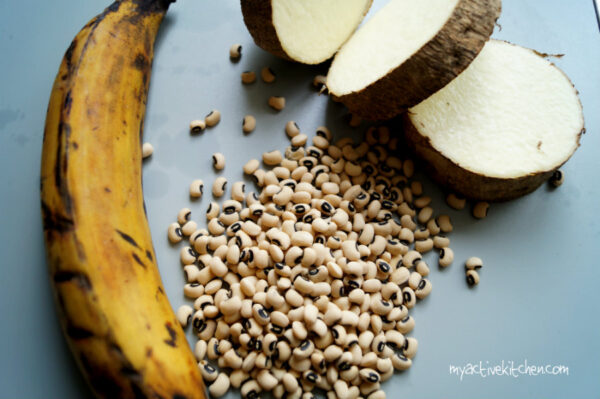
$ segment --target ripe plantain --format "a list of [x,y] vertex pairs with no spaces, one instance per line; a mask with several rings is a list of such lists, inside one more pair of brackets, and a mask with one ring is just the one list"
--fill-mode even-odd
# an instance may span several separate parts
[[80,368],[97,396],[107,398],[204,398],[204,386],[195,360],[165,294],[157,267],[144,207],[141,179],[141,140],[155,36],[171,0],[117,0],[102,13],[90,21],[73,40],[62,61],[50,98],[44,135],[41,172],[41,193],[43,224],[50,275],[64,333]]

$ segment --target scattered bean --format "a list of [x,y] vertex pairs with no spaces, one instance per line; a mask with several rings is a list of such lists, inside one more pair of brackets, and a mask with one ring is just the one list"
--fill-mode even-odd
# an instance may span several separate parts
[[236,61],[240,59],[242,54],[242,45],[240,44],[233,44],[230,48],[229,53],[230,59]]
[[168,238],[170,242],[174,244],[182,241],[183,234],[181,230],[180,225],[177,223],[173,223],[169,225],[168,232]]
[[271,68],[267,67],[263,67],[261,70],[261,76],[262,80],[266,83],[273,83],[275,80],[275,74],[273,70]]
[[243,132],[247,134],[253,132],[256,126],[256,120],[254,116],[250,115],[246,115],[243,120],[242,127]]
[[554,171],[549,180],[549,182],[551,186],[556,188],[562,185],[564,181],[564,173],[559,169],[558,169]]
[[202,180],[198,179],[195,180],[194,179],[190,185],[189,190],[190,197],[195,198],[199,198],[203,195],[203,191],[204,185]]
[[225,177],[217,177],[214,182],[213,185],[212,190],[213,196],[218,197],[220,197],[224,195],[226,187],[227,181]]
[[268,100],[268,105],[273,109],[277,111],[281,111],[285,108],[285,104],[286,102],[284,97],[280,96],[271,96]]
[[196,134],[201,132],[205,130],[206,126],[207,126],[204,120],[194,120],[190,122],[190,132]]
[[466,199],[463,197],[459,195],[454,193],[451,193],[447,195],[446,199],[446,203],[452,208],[458,210],[463,210],[466,204]]
[[225,167],[225,156],[221,153],[214,153],[212,157],[213,165],[213,167],[217,170],[223,170]]
[[473,207],[472,212],[473,217],[477,219],[482,219],[486,217],[488,212],[489,207],[489,203],[484,201],[481,201],[476,203]]
[[256,80],[256,76],[255,72],[251,71],[245,71],[241,73],[241,80],[243,84],[250,84],[255,82]]
[[212,127],[216,125],[220,122],[221,116],[221,115],[220,111],[216,110],[212,110],[205,118],[205,123],[207,127]]
[[478,272],[475,270],[467,270],[466,275],[466,280],[469,285],[472,286],[479,284],[479,280],[480,280]]
[[440,249],[439,256],[439,265],[442,267],[446,267],[450,265],[453,262],[454,258],[454,254],[451,248],[447,247],[445,248]]
[[144,142],[142,146],[142,158],[145,159],[149,157],[153,154],[154,150],[154,149],[151,143],[147,142]]

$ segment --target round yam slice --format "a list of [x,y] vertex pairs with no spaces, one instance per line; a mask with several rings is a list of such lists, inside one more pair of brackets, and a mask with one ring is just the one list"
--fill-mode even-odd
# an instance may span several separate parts
[[492,33],[501,9],[501,0],[391,0],[359,29],[342,47],[335,57],[328,73],[327,84],[329,92],[343,103],[353,113],[366,119],[377,120],[388,119],[419,103],[446,85],[468,66],[479,52]]
[[428,170],[437,182],[470,198],[491,201],[509,200],[532,192],[551,176],[553,172],[569,159],[579,145],[579,139],[584,130],[583,111],[577,92],[568,78],[561,70],[532,50],[501,41],[490,40],[468,68],[447,86],[410,110],[403,118],[407,144],[426,162]]
[[356,29],[371,6],[372,0],[241,0],[241,4],[244,21],[255,42],[258,46],[271,53],[282,58],[307,64],[318,64],[332,57],[340,47]]

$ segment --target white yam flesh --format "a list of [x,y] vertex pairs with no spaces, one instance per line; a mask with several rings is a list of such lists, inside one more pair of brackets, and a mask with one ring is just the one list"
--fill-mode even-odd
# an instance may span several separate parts
[[308,64],[318,64],[332,57],[339,48],[348,38],[360,23],[371,5],[371,0],[271,0],[273,24],[282,48],[291,59]]
[[453,163],[473,173],[493,178],[512,179],[553,170],[566,162],[579,145],[579,138],[584,126],[582,108],[575,89],[565,74],[551,63],[531,50],[501,41],[490,40],[467,69],[445,87],[410,110],[409,119],[421,135],[429,139],[430,145]]
[[452,14],[459,0],[392,0],[383,8],[367,21],[342,47],[334,59],[328,73],[327,86],[330,92],[336,96],[340,96],[359,91],[385,76],[409,58],[434,37],[446,23]]

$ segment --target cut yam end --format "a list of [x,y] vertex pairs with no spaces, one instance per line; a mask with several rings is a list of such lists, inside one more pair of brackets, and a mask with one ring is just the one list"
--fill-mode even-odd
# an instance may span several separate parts
[[388,119],[419,103],[446,85],[469,65],[492,34],[495,23],[501,10],[501,0],[392,0],[361,27],[342,47],[335,57],[328,73],[327,84],[330,93],[344,103],[351,112],[372,120]]
[[256,44],[265,50],[277,56],[290,60],[308,64],[318,64],[331,58],[334,54],[355,30],[371,6],[372,0],[241,0],[242,11],[245,23]]
[[531,192],[550,177],[554,171],[567,161],[578,147],[584,124],[582,107],[575,89],[566,75],[554,65],[531,50],[502,41],[490,40],[468,68],[447,86],[410,110],[404,117],[405,134],[408,145],[425,161],[433,178],[441,184],[470,198],[491,201],[509,200]]

